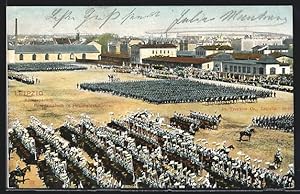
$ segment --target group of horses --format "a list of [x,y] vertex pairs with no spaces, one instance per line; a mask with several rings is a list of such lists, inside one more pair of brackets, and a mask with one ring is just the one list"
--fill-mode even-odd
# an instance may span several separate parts
[[217,116],[210,115],[206,115],[206,116],[201,118],[191,112],[191,114],[187,116],[182,114],[174,113],[173,117],[170,118],[170,124],[171,126],[180,127],[181,129],[190,133],[193,134],[200,129],[217,129],[221,121],[222,117],[221,113]]
[[208,104],[232,104],[236,103],[240,100],[241,102],[248,103],[252,103],[257,102],[257,96],[255,95],[242,95],[240,96],[230,96],[214,97],[206,98],[205,101]]

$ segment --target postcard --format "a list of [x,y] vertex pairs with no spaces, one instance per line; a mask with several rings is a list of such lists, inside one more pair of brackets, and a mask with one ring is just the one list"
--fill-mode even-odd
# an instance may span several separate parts
[[226,6],[222,5],[162,6],[7,6],[7,105],[7,189],[14,190],[35,189],[79,190],[207,190],[249,190],[282,189],[291,190],[295,188],[294,151],[293,14],[293,7],[289,5]]

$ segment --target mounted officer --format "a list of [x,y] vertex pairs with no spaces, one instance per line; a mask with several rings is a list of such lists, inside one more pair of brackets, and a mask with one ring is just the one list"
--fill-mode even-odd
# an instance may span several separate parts
[[19,165],[19,161],[17,161],[16,166],[16,167],[15,171],[19,173],[21,173],[21,169]]
[[278,148],[276,154],[275,152],[274,159],[275,167],[278,168],[281,164],[283,160],[283,156],[281,152],[281,150],[282,149]]

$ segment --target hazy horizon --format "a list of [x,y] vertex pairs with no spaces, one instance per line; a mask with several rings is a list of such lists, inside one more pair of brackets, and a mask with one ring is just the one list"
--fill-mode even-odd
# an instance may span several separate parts
[[33,34],[38,35],[75,34],[77,33],[94,35],[106,33],[114,33],[123,36],[144,36],[150,33],[163,34],[173,34],[185,32],[190,30],[198,32],[210,30],[226,31],[230,30],[239,31],[269,32],[289,35],[293,36],[293,14],[292,6],[82,6],[78,7],[66,6],[49,6],[45,7],[31,6],[7,6],[7,35],[14,35],[15,31],[15,18],[18,18],[18,34],[29,35]]

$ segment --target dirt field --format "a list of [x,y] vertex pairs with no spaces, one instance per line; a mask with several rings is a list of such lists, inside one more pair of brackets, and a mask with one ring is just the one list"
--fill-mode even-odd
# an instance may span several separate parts
[[[293,163],[294,159],[294,134],[277,131],[261,129],[257,129],[250,141],[238,141],[239,135],[239,131],[250,124],[252,117],[258,115],[268,115],[288,113],[293,112],[293,94],[284,92],[277,92],[277,98],[259,99],[257,103],[241,103],[226,105],[208,105],[199,103],[166,104],[160,105],[150,104],[142,101],[123,97],[113,96],[109,94],[97,93],[82,91],[76,88],[77,83],[88,81],[108,81],[107,74],[112,72],[108,70],[95,70],[68,72],[43,72],[25,73],[40,78],[40,84],[34,85],[28,85],[18,82],[9,80],[8,99],[9,126],[14,119],[18,118],[25,127],[29,124],[29,117],[33,115],[49,126],[51,122],[56,129],[62,125],[67,115],[71,115],[79,119],[81,113],[87,113],[94,121],[97,125],[103,125],[109,121],[110,117],[109,113],[113,112],[116,118],[129,112],[145,109],[155,113],[159,113],[167,121],[173,115],[174,111],[186,114],[188,114],[190,110],[203,112],[211,114],[218,113],[222,114],[222,120],[219,129],[214,131],[202,130],[196,133],[195,140],[204,138],[208,140],[208,147],[213,147],[212,142],[222,143],[225,139],[228,145],[233,144],[236,148],[231,152],[231,156],[238,157],[237,152],[241,151],[248,155],[253,159],[257,158],[263,160],[261,166],[265,166],[265,162],[272,162],[277,148],[281,148],[284,158],[282,165],[282,173],[286,173],[288,169],[288,164]],[[31,172],[27,173],[25,184],[20,183],[20,188],[41,188],[45,187],[42,182],[38,177],[35,166],[32,166]],[[117,74],[121,80],[136,80],[147,79],[140,75],[126,74]],[[16,161],[20,159],[14,153],[9,163],[9,171],[12,171],[16,166]],[[20,162],[22,168],[25,163]]]

